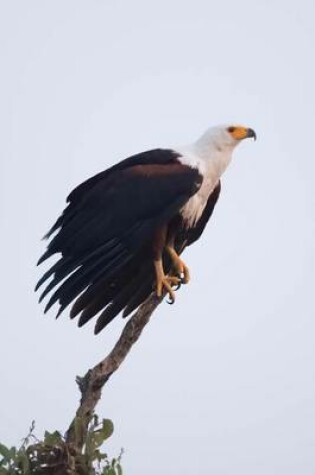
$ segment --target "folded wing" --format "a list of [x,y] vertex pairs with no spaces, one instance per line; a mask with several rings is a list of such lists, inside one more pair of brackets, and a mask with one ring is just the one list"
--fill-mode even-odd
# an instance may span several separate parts
[[72,309],[72,317],[82,312],[79,322],[80,326],[102,310],[101,323],[107,322],[123,309],[128,313],[141,303],[142,296],[152,287],[152,266],[150,245],[155,231],[173,217],[200,187],[202,179],[197,170],[179,163],[174,152],[166,150],[155,150],[132,157],[84,182],[68,196],[68,206],[47,235],[51,239],[46,250],[39,263],[59,252],[61,257],[43,276],[38,283],[37,289],[51,278],[41,295],[40,300],[53,291],[44,311],[59,301],[58,315],[71,303],[77,299]]

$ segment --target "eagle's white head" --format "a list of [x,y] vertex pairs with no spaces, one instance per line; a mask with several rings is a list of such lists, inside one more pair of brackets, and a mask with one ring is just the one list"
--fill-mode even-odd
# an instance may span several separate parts
[[203,177],[201,185],[197,193],[191,197],[181,211],[182,215],[189,226],[193,226],[199,219],[207,203],[209,197],[218,184],[223,173],[231,160],[233,150],[243,139],[251,137],[256,139],[256,134],[253,129],[247,127],[236,125],[226,125],[213,127],[207,130],[197,141],[190,145],[179,149],[180,155],[178,159],[182,164],[198,169],[199,173]]
[[227,149],[233,149],[243,140],[247,138],[254,138],[256,141],[256,135],[255,131],[251,128],[239,125],[221,125],[219,126],[211,127],[194,143],[197,148],[204,149],[202,148],[209,149],[223,151]]
[[218,179],[231,160],[234,148],[242,141],[247,138],[253,138],[256,140],[256,132],[251,128],[239,125],[220,125],[208,129],[197,141],[190,145],[179,149],[183,156],[179,159],[183,163],[199,169],[202,175],[213,169]]

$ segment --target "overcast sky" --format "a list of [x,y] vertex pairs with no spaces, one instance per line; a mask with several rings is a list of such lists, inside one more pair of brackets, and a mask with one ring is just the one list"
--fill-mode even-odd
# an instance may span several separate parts
[[93,333],[93,324],[79,330],[66,313],[56,322],[53,311],[45,317],[32,288],[44,269],[34,267],[46,244],[40,240],[63,208],[66,195],[79,182],[131,154],[154,147],[189,143],[211,125],[238,122],[256,129],[258,142],[246,141],[235,151],[233,163],[225,174],[221,197],[210,225],[199,242],[184,254],[193,280],[178,292],[175,306],[162,303],[124,365],[108,384],[98,407],[99,415],[113,419],[116,428],[107,451],[114,457],[124,446],[123,466],[127,475],[191,474],[206,475],[313,475],[315,471],[315,397],[314,296],[315,268],[314,121],[315,97],[314,48],[315,44],[314,21],[315,9],[313,0],[166,1],[62,0],[1,0],[0,13],[1,228],[1,376],[0,441],[16,445],[35,418],[39,436],[44,429],[65,431],[76,409],[79,395],[74,380],[101,359],[110,349],[124,325],[120,318],[96,338]]

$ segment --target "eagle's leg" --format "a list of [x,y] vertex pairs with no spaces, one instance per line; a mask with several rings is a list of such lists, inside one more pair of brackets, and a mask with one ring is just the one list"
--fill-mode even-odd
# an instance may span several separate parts
[[165,292],[169,294],[170,303],[173,303],[175,300],[175,293],[173,287],[177,286],[181,283],[181,279],[177,276],[171,275],[166,275],[164,271],[163,264],[162,256],[165,249],[168,229],[167,223],[157,229],[153,238],[152,243],[153,260],[156,278],[156,292],[158,297],[162,297]]
[[162,258],[158,259],[159,260],[154,260],[154,264],[156,276],[156,292],[158,297],[162,297],[163,293],[165,292],[169,294],[170,303],[174,303],[175,299],[175,292],[172,287],[179,285],[181,281],[179,277],[173,276],[165,275],[162,262]]
[[181,283],[187,284],[189,282],[190,278],[189,268],[187,266],[178,255],[174,248],[174,245],[171,241],[166,247],[166,249],[171,258],[172,262],[173,265],[176,272],[181,278]]

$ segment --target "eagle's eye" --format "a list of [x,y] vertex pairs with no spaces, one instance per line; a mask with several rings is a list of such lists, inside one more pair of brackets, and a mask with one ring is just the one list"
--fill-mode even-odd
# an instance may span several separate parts
[[229,133],[233,133],[235,131],[235,127],[231,126],[229,127],[227,128],[229,129],[227,129]]

